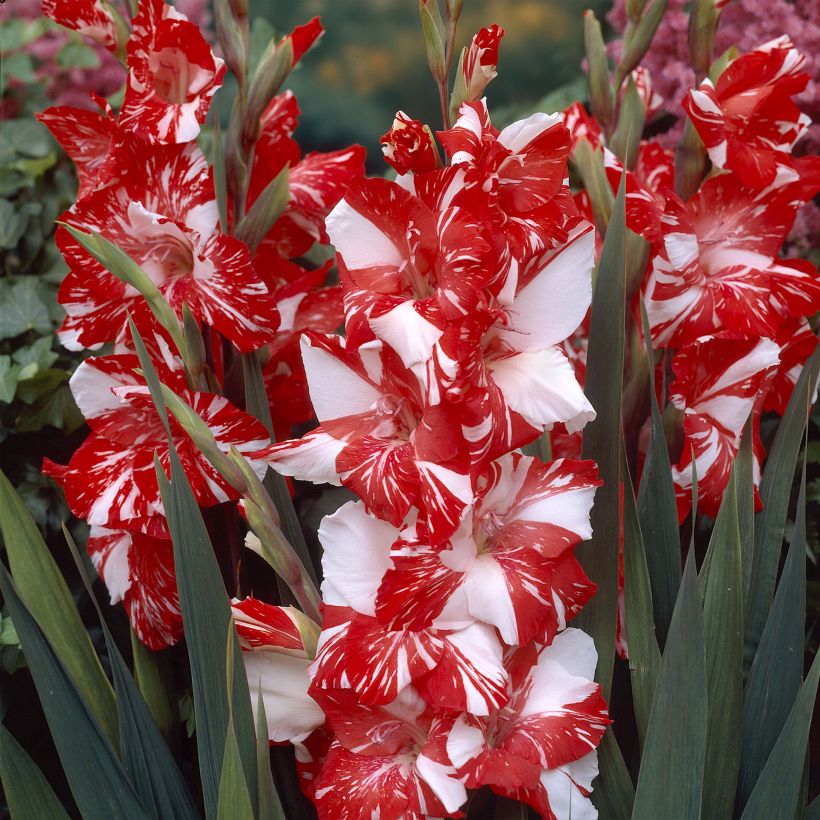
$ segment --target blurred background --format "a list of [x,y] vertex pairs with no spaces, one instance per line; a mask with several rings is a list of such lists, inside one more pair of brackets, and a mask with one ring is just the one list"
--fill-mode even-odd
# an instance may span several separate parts
[[[302,106],[302,124],[297,136],[306,149],[338,147],[355,141],[368,147],[371,166],[381,165],[378,137],[387,130],[397,109],[439,128],[438,97],[427,66],[415,0],[279,0],[259,0],[253,3],[254,29],[261,44],[267,42],[270,20],[281,33],[315,15],[321,15],[327,34],[293,75],[290,83]],[[565,87],[569,100],[585,96],[585,84],[580,74],[583,55],[582,12],[587,7],[603,13],[611,4],[604,0],[466,0],[459,26],[458,52],[480,28],[498,22],[506,31],[501,47],[499,75],[488,90],[494,110],[530,105],[551,91]]]

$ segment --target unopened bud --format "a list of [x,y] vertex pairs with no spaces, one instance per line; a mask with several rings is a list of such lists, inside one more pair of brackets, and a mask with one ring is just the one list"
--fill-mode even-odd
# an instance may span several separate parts
[[689,13],[688,40],[688,46],[692,65],[698,79],[706,76],[712,62],[719,12],[714,0],[692,0]]
[[497,76],[497,69],[499,46],[504,34],[504,29],[497,25],[493,25],[488,28],[482,28],[474,37],[466,53],[462,52],[462,58],[459,65],[459,74],[463,77],[466,97],[458,103],[458,109],[464,101],[475,101],[481,99],[489,82]]
[[691,121],[687,120],[684,127],[683,137],[677,149],[675,160],[675,184],[676,192],[685,201],[697,191],[703,179],[706,168],[706,149]]
[[610,141],[610,148],[623,161],[626,168],[630,169],[634,168],[645,123],[645,106],[634,81],[630,76],[623,94],[617,126]]
[[272,40],[262,55],[250,86],[242,127],[242,143],[246,152],[254,144],[260,133],[262,117],[268,105],[279,90],[294,66],[294,46],[290,37],[285,37],[278,45]]
[[217,40],[222,54],[229,69],[237,78],[240,88],[244,87],[247,77],[247,70],[249,54],[249,32],[247,16],[247,3],[242,0],[215,0],[214,10]]
[[400,110],[396,115],[391,129],[381,137],[382,150],[385,160],[401,175],[409,173],[422,173],[434,170],[441,166],[441,161],[432,132],[429,127],[418,120],[410,118]]
[[572,156],[572,161],[578,174],[589,197],[595,223],[600,234],[604,237],[614,204],[614,197],[605,171],[603,150],[594,148],[587,140],[580,140]]
[[442,83],[446,81],[445,50],[445,33],[438,6],[438,0],[419,0],[419,10],[424,38],[427,57],[430,70],[437,82]]
[[289,201],[289,165],[286,165],[273,180],[270,181],[257,198],[248,212],[237,225],[235,233],[236,237],[245,242],[253,253],[279,218],[284,213]]
[[614,97],[609,75],[606,51],[600,24],[591,9],[584,12],[584,37],[588,66],[590,94],[590,107],[595,118],[607,129],[611,123],[614,105]]
[[199,385],[206,362],[206,354],[205,347],[200,326],[187,303],[182,304],[182,320],[185,343],[185,361],[195,386]]
[[620,60],[616,72],[616,84],[620,83],[631,71],[637,67],[648,50],[662,18],[667,6],[667,0],[652,0],[644,10],[640,21],[631,28],[629,37],[625,38]]

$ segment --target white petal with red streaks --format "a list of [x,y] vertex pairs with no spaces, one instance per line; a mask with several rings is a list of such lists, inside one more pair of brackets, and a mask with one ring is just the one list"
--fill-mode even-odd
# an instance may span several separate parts
[[580,430],[596,415],[577,380],[574,370],[564,354],[556,346],[540,350],[523,352],[498,358],[488,359],[487,364],[494,381],[498,386],[511,409],[519,413],[532,424],[545,426],[558,422],[565,423],[570,433]]
[[319,537],[323,547],[322,565],[324,572],[323,592],[325,603],[338,606],[348,606],[363,614],[375,615],[376,594],[384,574],[391,566],[389,555],[391,546],[399,534],[398,530],[386,522],[375,518],[366,513],[362,502],[348,502],[333,514],[322,519],[319,530]]

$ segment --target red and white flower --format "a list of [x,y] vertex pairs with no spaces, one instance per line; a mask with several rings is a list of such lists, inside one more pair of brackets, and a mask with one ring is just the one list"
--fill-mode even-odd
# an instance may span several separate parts
[[769,339],[740,340],[714,336],[703,338],[679,351],[671,362],[675,378],[670,388],[670,400],[683,414],[684,445],[680,463],[672,469],[678,505],[679,519],[684,519],[690,508],[694,461],[697,470],[698,490],[698,512],[713,516],[717,514],[739,445],[743,428],[753,409],[756,399],[766,391],[767,383],[779,361],[780,347]]
[[362,496],[371,512],[399,527],[414,504],[426,507],[432,530],[442,539],[454,531],[473,495],[466,449],[456,432],[461,427],[457,408],[441,405],[425,408],[417,378],[403,367],[394,352],[378,344],[365,345],[355,353],[348,351],[341,337],[307,334],[302,337],[302,355],[310,389],[311,397],[320,426],[300,439],[273,445],[257,454],[281,473],[316,483],[344,484]]
[[75,164],[79,181],[78,201],[82,199],[104,184],[112,175],[112,155],[124,139],[111,109],[105,101],[96,99],[103,111],[99,112],[66,106],[52,107],[37,115],[38,120],[47,126],[62,148]]
[[780,260],[776,257],[799,209],[820,187],[817,165],[811,159],[795,161],[794,167],[781,166],[776,184],[760,192],[744,187],[733,173],[709,178],[687,203],[670,194],[660,223],[664,243],[655,256],[646,287],[646,305],[654,342],[660,346],[678,347],[706,334],[724,331],[737,336],[774,336],[780,323],[792,317],[810,315],[820,308],[820,283],[813,265],[800,260]]
[[470,789],[487,784],[497,793],[528,803],[545,818],[598,817],[589,799],[592,781],[597,774],[596,747],[610,722],[600,686],[592,681],[598,656],[591,638],[579,630],[568,629],[558,635],[549,646],[537,647],[531,644],[509,652],[506,662],[510,677],[510,700],[504,707],[488,718],[463,715],[453,721],[446,740],[447,755]]
[[310,681],[307,670],[310,662],[305,645],[305,634],[319,628],[310,622],[302,612],[292,607],[273,606],[253,598],[232,601],[233,619],[243,651],[242,655],[254,710],[261,693],[268,728],[268,739],[274,742],[301,742],[325,723],[325,714],[315,700],[308,695]]
[[42,10],[44,15],[65,28],[75,31],[99,43],[111,52],[118,48],[118,27],[110,5],[99,0],[42,0]]
[[[122,149],[134,166],[116,182],[86,197],[62,216],[64,221],[81,230],[97,232],[116,244],[142,268],[180,316],[183,303],[187,303],[196,318],[228,337],[240,351],[250,351],[274,339],[278,318],[275,299],[253,267],[248,249],[241,241],[217,231],[217,212],[213,184],[204,156],[196,145],[152,146],[132,141]],[[70,269],[58,296],[68,315],[60,331],[61,342],[71,349],[92,348],[117,339],[124,330],[129,311],[140,329],[149,332],[158,326],[145,299],[135,289],[110,274],[65,231],[60,230],[56,239]]]
[[510,453],[492,464],[479,480],[480,494],[458,531],[446,544],[434,548],[426,544],[417,527],[408,527],[390,550],[391,565],[385,572],[377,594],[376,617],[393,627],[424,628],[438,621],[475,619],[495,627],[507,645],[525,644],[535,639],[545,644],[577,614],[595,590],[573,555],[575,545],[591,536],[589,515],[596,486],[600,484],[594,462],[557,461],[547,466],[532,458]]
[[164,538],[157,538],[138,532],[131,532],[92,525],[87,545],[89,555],[96,570],[107,587],[112,605],[122,602],[134,632],[148,648],[157,651],[177,643],[183,637],[183,626],[175,573],[172,541]]
[[[350,502],[323,520],[319,532],[323,548],[325,623],[312,673],[315,688],[353,688],[364,703],[388,703],[413,683],[431,707],[485,714],[505,701],[506,674],[502,666],[502,647],[493,629],[477,622],[464,610],[446,614],[422,628],[393,628],[376,619],[378,591],[391,564],[391,547],[400,534],[396,528],[367,514],[360,502]],[[359,568],[356,573],[349,572],[352,565]]]
[[[61,482],[70,510],[92,525],[143,532],[157,536],[169,537],[154,464],[155,454],[165,470],[169,472],[170,454],[168,439],[143,378],[135,372],[141,366],[133,354],[87,358],[70,379],[72,393],[92,432],[74,454],[66,467],[45,461],[43,470]],[[222,396],[190,391],[180,370],[159,368],[161,379],[196,411],[210,428],[219,447],[227,454],[233,446],[245,454],[259,450],[269,439],[264,426],[232,405]],[[207,507],[237,498],[237,493],[219,474],[175,420],[171,417],[172,438],[198,504]],[[261,479],[265,466],[255,461],[252,466]]]
[[429,817],[454,817],[460,815],[459,808],[467,799],[466,791],[446,753],[440,727],[441,719],[433,716],[418,696],[410,689],[392,703],[377,707],[362,705],[351,691],[321,692],[320,700],[336,738],[330,747],[315,782],[313,796],[320,820],[358,820],[365,817],[400,818],[404,820],[422,820]]
[[777,172],[777,164],[787,159],[794,145],[807,130],[812,120],[798,109],[792,98],[806,87],[810,75],[805,71],[806,58],[796,50],[790,39],[784,35],[740,56],[729,64],[715,84],[707,77],[697,89],[690,90],[683,104],[716,167],[734,171],[745,185],[754,188],[765,188],[774,182]]
[[133,21],[133,27],[128,49],[128,82],[119,120],[122,127],[135,133],[144,139],[157,143],[187,143],[197,137],[213,96],[220,87],[226,71],[224,61],[216,57],[198,27],[163,0],[140,0],[140,8]]

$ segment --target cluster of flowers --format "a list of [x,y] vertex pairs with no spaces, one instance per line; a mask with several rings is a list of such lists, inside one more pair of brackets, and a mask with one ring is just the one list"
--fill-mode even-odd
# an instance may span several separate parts
[[[280,218],[253,251],[220,225],[212,172],[194,141],[226,69],[195,26],[162,0],[143,0],[125,38],[107,3],[56,4],[61,22],[127,53],[128,85],[118,115],[101,101],[100,112],[57,106],[41,117],[79,167],[79,199],[60,221],[76,230],[98,233],[124,250],[180,319],[200,325],[207,362],[202,374],[185,367],[142,292],[110,274],[69,229],[61,228],[57,241],[70,269],[59,296],[67,314],[59,337],[72,350],[114,344],[114,354],[85,359],[70,384],[92,433],[66,466],[46,462],[45,469],[62,484],[72,512],[92,525],[88,549],[115,602],[122,598],[136,633],[152,649],[180,640],[182,629],[169,534],[154,467],[155,454],[167,469],[171,451],[127,332],[130,317],[144,338],[161,381],[200,415],[221,451],[239,450],[259,477],[270,467],[302,479],[345,485],[361,496],[323,521],[323,624],[313,624],[301,611],[246,598],[233,604],[250,686],[263,692],[271,741],[295,744],[303,788],[325,818],[456,816],[469,788],[485,785],[535,806],[544,816],[595,817],[589,796],[597,769],[595,749],[609,721],[599,686],[592,681],[597,658],[591,638],[566,626],[595,591],[574,557],[574,546],[590,535],[589,514],[598,480],[595,463],[571,459],[544,464],[517,451],[557,422],[575,432],[594,416],[562,347],[589,310],[595,239],[592,225],[579,214],[567,183],[570,136],[559,116],[536,115],[498,132],[479,97],[494,74],[501,29],[482,30],[463,62],[466,102],[454,127],[438,135],[450,161],[443,167],[430,129],[400,113],[385,140],[385,154],[401,174],[397,182],[363,178],[363,155],[359,148],[302,158],[291,137],[299,110],[291,94],[274,97],[263,113],[246,184],[247,208],[288,165],[290,198]],[[314,410],[321,425],[300,440],[271,445],[267,429],[219,393],[239,355],[265,347],[271,360],[268,383],[278,430],[286,432]],[[173,417],[170,436],[201,507],[236,501],[239,496]],[[329,237],[338,250],[341,287],[324,287],[328,267],[307,271],[298,257]],[[295,63],[322,32],[316,20],[285,37]],[[331,334],[344,322],[345,337]]]
[[[207,373],[192,385],[172,342],[137,289],[114,277],[63,227],[56,239],[70,269],[58,297],[67,314],[59,335],[64,346],[77,351],[114,343],[114,354],[86,358],[71,379],[72,392],[92,431],[66,467],[46,461],[44,468],[61,483],[72,512],[92,525],[88,550],[115,603],[122,599],[135,631],[146,645],[157,650],[181,640],[182,629],[170,538],[154,467],[155,452],[167,469],[170,451],[166,434],[155,411],[128,332],[129,315],[146,341],[162,382],[186,401],[208,425],[221,449],[251,454],[271,441],[266,428],[220,395],[234,353],[266,348],[268,391],[278,395],[287,379],[290,401],[274,403],[276,427],[286,429],[311,417],[298,348],[299,330],[307,325],[335,329],[342,321],[340,289],[323,287],[328,267],[310,271],[294,260],[317,241],[326,241],[323,220],[353,177],[363,174],[363,149],[356,147],[330,154],[301,156],[292,137],[299,111],[292,93],[276,96],[264,112],[248,187],[248,207],[285,165],[290,165],[290,197],[286,208],[255,251],[220,229],[212,170],[194,140],[226,71],[197,27],[163,0],[143,0],[127,41],[128,86],[118,117],[99,97],[100,112],[59,105],[39,115],[76,164],[79,177],[78,199],[60,221],[83,231],[94,231],[116,244],[137,263],[180,318],[185,305],[203,330],[208,362]],[[213,467],[177,422],[171,419],[173,440],[199,504],[205,508],[237,499],[239,495]],[[122,35],[106,3],[47,4],[56,20],[116,49]],[[295,63],[322,32],[315,20],[289,34]],[[252,462],[259,477],[268,468],[259,460]]]
[[[800,208],[820,192],[820,157],[793,157],[792,150],[810,123],[791,99],[806,86],[805,59],[784,36],[734,59],[715,83],[706,78],[682,103],[707,151],[713,170],[686,201],[675,193],[675,159],[671,152],[655,141],[642,141],[633,171],[625,171],[622,162],[605,147],[602,127],[577,104],[564,113],[575,141],[586,140],[603,152],[607,175],[614,191],[626,172],[627,225],[649,243],[649,261],[633,302],[633,316],[640,327],[639,298],[645,301],[654,346],[665,353],[658,365],[658,385],[682,416],[682,450],[673,472],[681,521],[690,512],[693,459],[698,475],[699,510],[711,516],[717,513],[746,420],[752,415],[757,477],[764,450],[758,431],[762,412],[783,413],[801,369],[818,342],[806,319],[820,310],[820,284],[815,267],[805,260],[778,258]],[[585,194],[581,194],[581,208],[591,207]]]
[[453,128],[437,134],[450,162],[444,166],[430,128],[400,112],[383,140],[385,156],[399,173],[397,180],[356,179],[326,222],[337,253],[344,298],[346,336],[305,333],[301,350],[319,427],[299,439],[273,445],[259,454],[279,472],[316,483],[344,484],[360,496],[323,520],[319,532],[323,548],[323,622],[315,655],[294,612],[248,599],[234,604],[252,690],[263,693],[272,739],[294,743],[304,788],[323,818],[457,816],[470,788],[484,786],[533,806],[545,817],[597,817],[588,796],[597,770],[595,749],[609,721],[599,686],[592,681],[597,657],[591,638],[566,625],[595,591],[574,556],[574,546],[591,535],[589,515],[598,479],[594,462],[562,459],[547,464],[517,451],[557,422],[575,431],[595,416],[561,347],[589,310],[595,239],[593,226],[578,213],[567,183],[570,136],[559,115],[536,114],[498,132],[479,98],[494,73],[501,30],[494,26],[477,34],[462,64],[468,97]]

